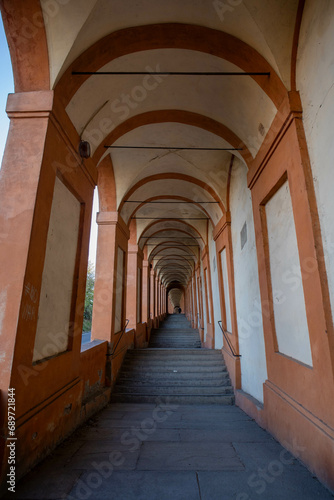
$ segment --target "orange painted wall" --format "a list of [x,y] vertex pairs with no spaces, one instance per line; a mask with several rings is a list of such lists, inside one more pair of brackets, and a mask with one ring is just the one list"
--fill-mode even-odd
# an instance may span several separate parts
[[[231,314],[232,332],[227,334],[236,354],[239,354],[238,330],[236,310],[235,297],[233,254],[231,231],[231,221],[230,212],[227,212],[215,228],[213,236],[216,242],[216,248],[217,262],[221,262],[220,255],[224,248],[226,249],[227,266]],[[224,344],[222,350],[224,357],[231,379],[233,386],[237,389],[241,388],[241,379],[240,358],[234,357],[225,339],[223,339]],[[226,315],[224,291],[222,272],[221,265],[218,265],[218,279],[220,295],[222,324],[226,332]]]
[[[11,365],[10,379],[1,378],[2,415],[6,414],[6,393],[9,386],[16,389],[16,411],[17,425],[16,434],[20,444],[17,450],[17,478],[24,473],[70,433],[82,420],[88,390],[90,386],[90,413],[107,403],[107,395],[103,395],[106,342],[94,347],[94,351],[81,353],[81,339],[91,213],[94,186],[97,178],[95,170],[90,161],[84,162],[78,156],[75,148],[58,122],[52,92],[35,92],[26,94],[16,94],[9,98],[8,109],[11,120],[7,152],[4,158],[2,176],[15,176],[15,183],[9,182],[15,192],[6,192],[16,200],[21,188],[17,169],[21,164],[26,203],[30,202],[30,209],[25,212],[24,205],[16,222],[22,226],[16,229],[11,228],[11,239],[18,239],[17,253],[2,254],[0,258],[6,260],[6,266],[0,266],[5,274],[1,282],[15,284],[15,300],[6,311],[7,331],[12,346],[6,344],[6,354]],[[71,310],[72,323],[68,348],[66,352],[36,364],[32,362],[37,322],[37,315],[53,191],[56,175],[60,177],[62,181],[81,203],[82,211],[78,243]],[[6,440],[1,438],[2,461],[6,462]],[[22,264],[17,267],[15,280],[11,270],[17,258]],[[28,317],[25,313],[27,305],[33,313]],[[100,397],[94,401],[93,395],[95,388]],[[25,293],[34,287],[34,295]],[[19,307],[19,312],[12,307],[16,302]],[[2,247],[3,252],[10,251],[9,247]],[[2,435],[6,435],[6,430],[3,426]],[[2,203],[6,204],[6,199],[2,197]],[[11,245],[15,245],[15,241],[11,240]]]
[[[252,195],[258,259],[260,285],[268,374],[268,379],[264,386],[264,410],[258,409],[246,394],[237,392],[236,399],[237,403],[265,427],[294,454],[298,456],[323,482],[334,489],[334,415],[333,328],[325,290],[326,282],[321,250],[322,244],[314,192],[312,176],[302,122],[302,111],[298,94],[293,91],[278,114],[268,135],[274,140],[265,142],[253,164],[248,177]],[[276,339],[271,284],[268,239],[263,211],[263,207],[286,178],[289,182],[301,269],[306,310],[313,361],[312,369],[293,359],[279,353]],[[313,261],[312,272],[307,272],[304,263]]]
[[[205,274],[207,274],[207,284],[203,282],[202,286],[205,292],[205,303],[202,307],[206,307],[206,317],[207,325],[206,323],[207,332],[205,341],[204,346],[208,348],[214,348],[214,315],[213,308],[212,291],[211,276],[210,265],[209,252],[206,246],[202,253],[201,258],[203,268],[203,272],[204,280],[205,282]],[[211,321],[209,321],[209,315],[210,313]]]

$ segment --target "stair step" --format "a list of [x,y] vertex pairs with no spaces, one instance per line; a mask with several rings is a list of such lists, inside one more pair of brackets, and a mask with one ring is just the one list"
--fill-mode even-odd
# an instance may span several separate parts
[[[229,376],[227,371],[226,371],[210,373],[212,372],[192,373],[187,372],[167,373],[169,372],[161,373],[152,372],[150,373],[136,373],[136,380],[143,381],[147,380],[153,382],[166,381],[164,380],[173,381],[175,384],[177,380],[181,383],[185,383],[189,382],[198,383],[197,381],[203,381],[203,383],[207,383],[207,381],[224,381],[229,380]],[[133,372],[129,371],[121,371],[118,380],[120,381],[125,380],[129,381],[129,380],[133,379]]]
[[125,373],[126,371],[136,373],[140,372],[149,373],[186,373],[221,373],[227,370],[223,365],[215,367],[206,366],[202,367],[193,366],[185,367],[184,366],[176,367],[147,366],[137,367],[135,364],[133,367],[127,368],[125,365],[124,370]]
[[[168,400],[169,404],[177,404],[192,405],[199,404],[210,405],[214,404],[227,405],[233,405],[235,400],[234,396],[230,395],[202,395],[198,396],[192,395],[189,396],[185,395],[173,395],[171,396],[165,395]],[[159,396],[147,394],[127,394],[113,393],[111,401],[115,403],[157,403],[160,399],[164,399],[163,395]]]
[[145,349],[131,349],[127,351],[127,354],[132,355],[130,354],[141,355],[141,354],[151,356],[153,352],[157,355],[163,355],[167,354],[172,355],[170,354],[182,355],[185,353],[188,355],[193,354],[197,356],[201,355],[206,356],[218,356],[222,357],[221,350],[216,350],[206,349],[204,348],[199,351],[198,349],[192,349],[182,350],[173,348],[165,349],[161,349],[147,348]]
[[147,386],[139,387],[131,385],[132,386],[119,386],[117,385],[113,392],[114,394],[119,393],[128,394],[137,394],[164,395],[218,395],[233,394],[233,390],[231,386],[213,386],[199,387],[179,387],[157,386]]
[[161,399],[167,398],[173,404],[221,404],[230,405],[234,404],[234,393],[222,354],[220,350],[211,350],[202,348],[198,331],[193,329],[185,317],[176,315],[167,318],[160,328],[152,331],[149,345],[147,349],[128,350],[112,393],[112,401],[122,403],[155,403]]
[[[150,347],[154,347],[159,348],[159,347],[163,348],[174,347],[175,349],[175,343],[170,343],[165,342],[167,343],[154,343],[150,344]],[[181,348],[201,348],[201,345],[200,345],[196,343],[191,343],[187,344],[178,344],[178,347]]]
[[164,365],[173,366],[186,366],[190,365],[203,366],[221,366],[222,361],[210,358],[208,359],[186,359],[188,358],[180,359],[168,359],[170,358],[164,359],[132,359],[126,358],[124,361],[124,365],[131,366],[135,365],[139,366],[143,365],[148,366],[166,366]]
[[176,373],[180,371],[183,371],[191,373],[198,372],[210,372],[208,371],[217,372],[226,371],[226,366],[221,363],[200,362],[202,363],[177,362],[163,363],[160,362],[156,363],[148,359],[147,363],[143,362],[142,363],[133,361],[134,362],[124,362],[121,368],[125,371],[132,371],[133,369],[137,371],[154,371],[172,373]]
[[181,353],[169,353],[161,354],[157,352],[153,352],[147,355],[141,353],[135,354],[136,353],[127,354],[126,359],[137,360],[145,360],[149,359],[160,360],[180,360],[185,359],[194,361],[199,361],[203,359],[206,359],[214,361],[218,361],[223,362],[223,358],[221,354],[215,355],[209,355],[201,350],[198,350],[198,355],[193,353],[189,353],[185,350],[181,350]]
[[180,355],[178,356],[172,355],[174,356],[126,356],[125,361],[133,363],[133,362],[140,363],[153,362],[157,363],[161,362],[176,363],[184,362],[189,363],[199,364],[203,362],[208,363],[217,363],[224,364],[224,361],[222,357],[204,356],[197,356],[189,355],[189,356],[185,354],[184,356]]
[[230,381],[228,377],[224,378],[220,378],[216,379],[215,378],[202,380],[203,379],[179,379],[163,378],[159,379],[155,378],[141,378],[135,381],[133,379],[125,378],[119,378],[117,383],[117,387],[140,387],[149,386],[162,387],[166,386],[171,387],[171,386],[176,387],[208,387],[206,386],[215,387],[225,387],[230,386]]

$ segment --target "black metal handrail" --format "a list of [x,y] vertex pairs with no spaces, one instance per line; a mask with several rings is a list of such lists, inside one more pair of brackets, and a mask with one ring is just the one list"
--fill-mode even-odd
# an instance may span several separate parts
[[129,323],[129,319],[126,319],[126,323],[123,330],[120,332],[120,336],[110,356],[113,357],[115,356],[115,352],[124,334]]
[[221,319],[218,323],[223,334],[224,338],[225,338],[233,356],[238,358],[242,357],[241,355],[236,353],[234,348],[225,331],[223,327],[222,326],[222,322]]

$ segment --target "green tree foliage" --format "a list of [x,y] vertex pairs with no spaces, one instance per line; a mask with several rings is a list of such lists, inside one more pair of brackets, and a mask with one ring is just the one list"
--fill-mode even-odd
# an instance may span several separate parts
[[86,288],[85,303],[84,314],[83,331],[86,332],[91,331],[92,320],[93,300],[94,295],[95,273],[95,269],[93,263],[89,262],[88,264],[87,275]]

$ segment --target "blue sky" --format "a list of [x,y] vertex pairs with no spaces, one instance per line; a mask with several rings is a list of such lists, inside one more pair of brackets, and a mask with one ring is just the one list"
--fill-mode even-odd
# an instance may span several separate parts
[[1,163],[9,125],[9,120],[5,112],[6,102],[8,93],[14,92],[14,87],[11,63],[9,53],[7,42],[4,32],[1,15],[0,17],[0,86],[0,163]]

